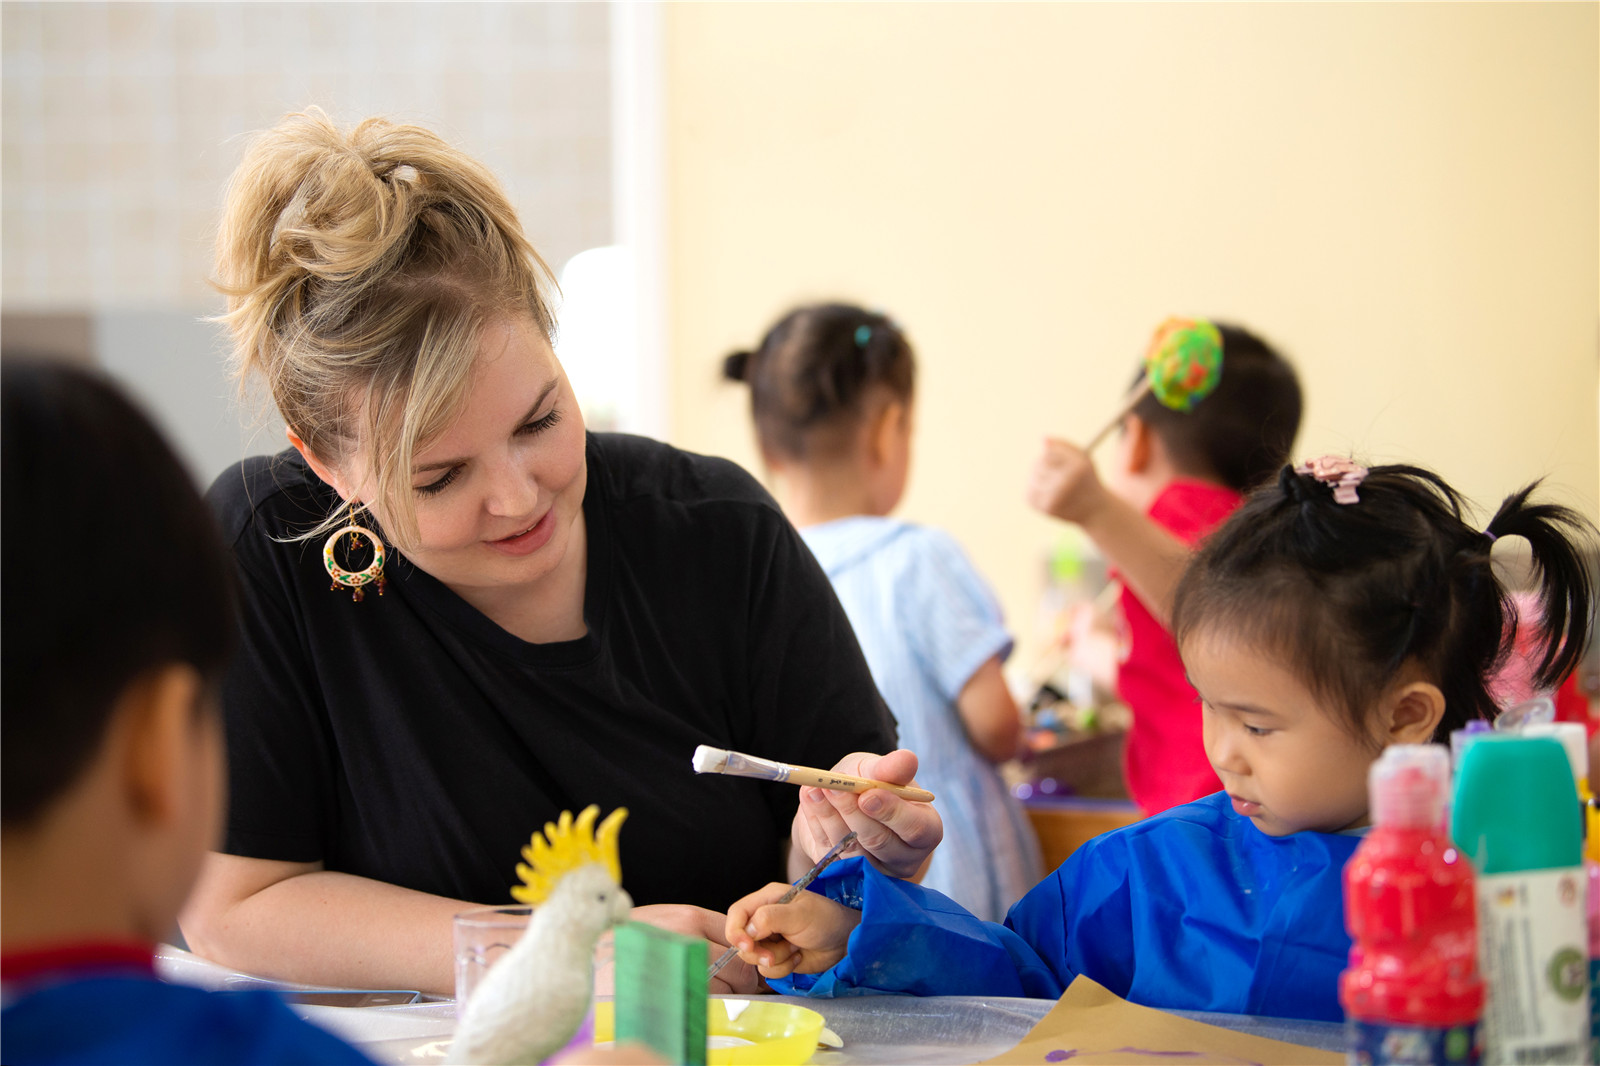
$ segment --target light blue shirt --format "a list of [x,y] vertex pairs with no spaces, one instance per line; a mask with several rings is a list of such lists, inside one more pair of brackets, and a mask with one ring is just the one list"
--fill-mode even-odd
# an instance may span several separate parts
[[832,582],[850,620],[878,688],[898,721],[900,744],[919,755],[918,783],[935,793],[945,832],[922,883],[948,896],[982,919],[997,921],[1041,877],[1038,841],[1019,803],[1010,794],[996,768],[971,747],[955,701],[978,667],[997,655],[1003,660],[1014,647],[994,596],[954,539],[944,532],[888,518],[855,515],[800,530]]

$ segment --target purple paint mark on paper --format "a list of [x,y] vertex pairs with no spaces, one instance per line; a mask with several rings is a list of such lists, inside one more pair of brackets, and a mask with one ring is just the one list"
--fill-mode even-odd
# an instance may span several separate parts
[[1044,1058],[1046,1062],[1051,1063],[1063,1062],[1076,1056],[1077,1050],[1054,1050],[1046,1054]]

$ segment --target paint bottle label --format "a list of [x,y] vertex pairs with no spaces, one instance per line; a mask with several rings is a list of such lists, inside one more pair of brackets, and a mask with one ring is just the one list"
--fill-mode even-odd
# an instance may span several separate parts
[[1477,878],[1480,938],[1480,968],[1489,989],[1484,1014],[1485,1061],[1510,1064],[1575,1063],[1588,1060],[1589,1018],[1585,878],[1581,867],[1481,875]]
[[1347,1023],[1348,1047],[1348,1062],[1374,1066],[1469,1066],[1480,1063],[1479,1026],[1475,1024],[1445,1028],[1426,1028],[1361,1021],[1351,1018]]

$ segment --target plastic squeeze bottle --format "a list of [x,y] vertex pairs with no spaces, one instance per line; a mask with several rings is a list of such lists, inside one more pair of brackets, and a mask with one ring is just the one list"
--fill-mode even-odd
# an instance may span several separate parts
[[1586,823],[1584,868],[1587,882],[1588,962],[1588,975],[1590,1002],[1590,1056],[1588,1060],[1591,1064],[1600,1064],[1600,808],[1591,794],[1586,802]]
[[1463,753],[1454,796],[1452,836],[1477,870],[1480,968],[1489,988],[1483,1020],[1484,1061],[1496,1063],[1580,1063],[1589,1058],[1588,938],[1580,819],[1573,817],[1578,785],[1561,744],[1552,738],[1510,736],[1477,741]]
[[1416,1063],[1456,1064],[1480,1062],[1479,1024],[1486,994],[1478,973],[1474,871],[1444,831],[1444,814],[1450,779],[1450,756],[1445,746],[1431,745],[1392,745],[1368,771],[1372,827],[1347,864],[1344,873],[1345,921],[1353,939],[1349,967],[1341,976],[1340,999],[1347,1016],[1350,1062],[1379,1064]]
[[1600,930],[1600,840],[1596,833],[1596,810],[1589,782],[1587,731],[1583,723],[1566,721],[1527,724],[1521,730],[1522,736],[1547,736],[1562,743],[1577,783],[1577,798],[1583,823],[1584,856],[1583,865],[1586,883],[1586,904],[1589,1004],[1589,1056],[1585,1061],[1600,1064]]

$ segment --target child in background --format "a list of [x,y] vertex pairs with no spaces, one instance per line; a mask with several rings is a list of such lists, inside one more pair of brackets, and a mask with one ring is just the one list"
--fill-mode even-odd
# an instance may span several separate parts
[[0,1058],[5,1062],[178,1063],[367,1062],[356,1050],[297,1017],[268,992],[214,994],[157,981],[152,946],[170,933],[205,853],[217,840],[224,801],[223,737],[215,686],[234,639],[230,573],[211,514],[165,442],[139,412],[110,386],[79,371],[7,361],[3,376],[4,645],[3,680],[3,831],[0,836],[0,975],[3,979]]
[[1000,669],[1012,646],[993,595],[954,540],[945,533],[887,517],[903,496],[910,464],[915,356],[900,329],[885,316],[839,303],[796,308],[771,328],[757,350],[728,356],[724,376],[751,386],[752,412],[764,461],[774,476],[781,504],[834,584],[881,693],[899,722],[901,745],[918,753],[921,783],[935,794],[947,831],[921,882],[957,900],[974,913],[996,921],[1039,878],[1039,848],[1029,822],[995,768],[1018,751],[1022,720]]
[[1350,947],[1341,904],[1341,872],[1368,821],[1367,768],[1390,743],[1445,743],[1451,730],[1497,713],[1487,684],[1505,649],[1507,596],[1489,564],[1496,537],[1523,536],[1536,560],[1544,639],[1537,671],[1541,684],[1554,684],[1574,666],[1587,640],[1594,590],[1574,540],[1593,538],[1593,527],[1566,507],[1529,503],[1530,487],[1506,499],[1484,533],[1463,522],[1459,496],[1433,474],[1410,466],[1363,467],[1332,457],[1285,471],[1258,492],[1204,545],[1176,591],[1175,634],[1200,697],[1206,752],[1227,790],[1089,841],[1013,909],[1003,926],[980,922],[937,894],[880,876],[853,858],[834,865],[792,904],[774,904],[784,886],[770,886],[729,909],[728,938],[779,987],[821,995],[898,993],[1056,997],[1081,973],[1127,999],[1153,1007],[1338,1020],[1337,980]]
[[1171,593],[1193,546],[1239,506],[1244,494],[1286,463],[1301,417],[1301,393],[1294,370],[1273,348],[1242,327],[1217,324],[1223,351],[1222,373],[1216,389],[1188,411],[1173,410],[1147,393],[1124,419],[1111,465],[1110,485],[1102,486],[1086,453],[1065,441],[1050,439],[1033,472],[1027,499],[1036,509],[1082,526],[1125,583],[1121,596],[1125,654],[1117,669],[1117,691],[1133,715],[1124,750],[1124,776],[1131,798],[1149,815],[1214,792],[1221,787],[1205,756],[1195,698],[1167,625]]

